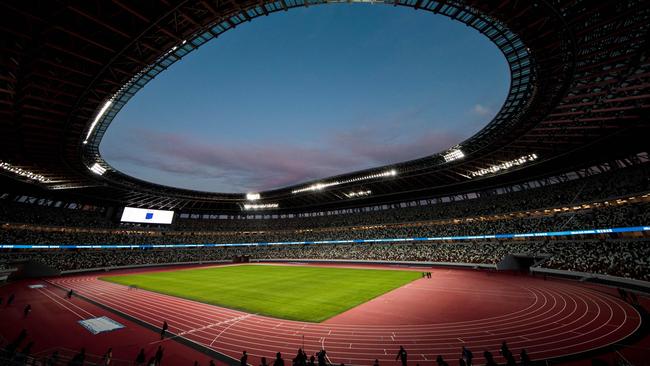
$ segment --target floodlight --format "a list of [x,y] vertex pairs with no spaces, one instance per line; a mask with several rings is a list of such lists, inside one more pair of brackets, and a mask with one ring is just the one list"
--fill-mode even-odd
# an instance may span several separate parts
[[459,149],[453,149],[444,154],[443,157],[445,161],[446,162],[450,162],[456,160],[462,159],[465,156],[463,152]]
[[84,140],[84,144],[87,144],[88,141],[97,124],[99,121],[104,115],[110,106],[112,105],[113,101],[112,99],[109,99],[102,107],[96,116],[87,133],[86,139]]
[[94,165],[89,168],[89,170],[90,170],[94,173],[101,176],[102,175],[106,172],[107,169],[103,167],[98,163],[95,163]]
[[261,197],[259,193],[247,193],[246,196],[247,200],[252,201],[254,201],[260,199]]

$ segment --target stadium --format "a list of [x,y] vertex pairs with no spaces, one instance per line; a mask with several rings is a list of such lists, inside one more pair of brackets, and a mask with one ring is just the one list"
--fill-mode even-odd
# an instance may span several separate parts
[[[0,100],[0,364],[5,365],[439,365],[647,365],[650,346],[650,2],[646,0],[220,0],[74,1],[5,0],[1,2]],[[412,103],[423,90],[400,79],[409,75],[429,89],[438,87],[425,74],[434,74],[449,96],[432,113],[445,114],[444,104],[471,103],[471,112],[449,112],[463,134],[440,140],[421,139],[424,151],[402,155],[408,144],[387,138],[367,148],[361,138],[391,133],[430,110],[397,114],[396,121],[360,131],[347,122],[316,123],[347,110],[334,102],[338,94],[350,105],[367,105],[381,115],[394,106]],[[181,129],[191,129],[196,117],[191,90],[201,91],[221,109],[221,95],[239,113],[259,113],[260,126],[247,129],[234,117],[194,132],[212,140],[211,129],[222,138],[204,146],[180,132],[165,134],[143,128],[116,133],[128,114],[163,125],[165,106],[187,117]],[[452,71],[442,71],[430,60],[402,74],[428,46],[419,41],[427,31],[414,26],[421,21],[457,28],[435,28],[448,52],[478,52],[487,46],[503,67],[506,83],[501,100],[490,81],[471,72],[491,74],[488,55],[463,56]],[[315,126],[318,140],[331,139],[327,128],[355,131],[324,147],[325,158],[277,138],[274,130],[298,112],[302,124]],[[196,66],[209,47],[236,48],[218,86],[211,85],[207,71]],[[206,174],[198,162],[219,160],[240,150],[218,175],[235,184],[200,187],[193,184]],[[302,24],[304,60],[294,58],[263,76],[263,67],[289,53],[292,24]],[[186,64],[190,70],[172,101],[152,92]],[[317,90],[313,77],[335,71],[346,81],[336,93]],[[388,157],[365,165],[343,154],[343,142],[351,142],[353,153]],[[310,60],[305,43],[327,51],[330,41],[342,51],[331,59],[320,53]],[[263,174],[260,185],[244,185],[249,173],[264,170],[259,161],[270,162],[275,171]],[[340,40],[364,36],[364,25],[379,33],[344,51]],[[381,75],[366,70],[383,70],[391,84],[354,83],[364,72],[376,79]],[[144,176],[155,165],[191,185],[171,183],[162,175]],[[136,115],[149,97],[158,118]],[[169,156],[148,157],[155,136]],[[496,98],[492,109],[471,99],[485,88],[482,98]],[[229,133],[240,128],[251,142],[243,145]],[[255,47],[233,37],[247,33],[259,42]],[[371,61],[355,65],[354,52],[371,55]],[[414,30],[406,37],[390,27],[391,23]],[[339,11],[328,24],[312,17]],[[482,120],[476,129],[462,123],[469,118]],[[303,140],[302,125],[287,134]],[[305,81],[290,92],[290,77]],[[109,154],[106,146],[118,136],[121,140]],[[256,91],[277,78],[272,91]],[[280,39],[263,38],[277,28]],[[416,128],[411,141],[426,134]],[[312,173],[324,161],[329,168]],[[338,39],[323,42],[321,34]],[[426,104],[438,102],[427,94]]]

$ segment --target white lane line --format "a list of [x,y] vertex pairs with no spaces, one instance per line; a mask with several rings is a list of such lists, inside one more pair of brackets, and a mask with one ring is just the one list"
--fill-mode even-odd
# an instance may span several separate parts
[[40,289],[38,289],[43,295],[49,298],[54,302],[62,307],[66,309],[81,319],[85,319],[86,318],[82,316],[78,313],[71,309],[65,305],[61,303],[44,292]]
[[[84,312],[92,317],[95,317],[95,315],[94,315],[85,309],[75,304],[71,301],[66,299],[62,299],[63,302],[73,306],[78,309]],[[52,291],[47,289],[48,288],[41,289],[51,294],[54,298],[55,297],[58,295]]]
[[[557,288],[554,288],[551,298],[554,300],[554,304],[552,305],[552,309],[558,309],[562,304],[557,301],[556,294],[562,299],[564,303],[560,312],[567,307],[566,297],[565,299],[566,292],[561,290]],[[573,311],[567,316],[562,317],[560,320],[566,319],[570,316],[575,313],[577,309],[575,308],[576,304],[574,296],[576,294],[568,294],[570,299],[572,300],[574,304]],[[569,324],[575,323],[586,316],[585,312],[577,321],[570,322]],[[535,352],[534,353],[548,352],[550,350],[546,349],[546,350]],[[606,302],[606,304],[610,309],[610,321],[611,319],[611,307]],[[544,296],[545,303],[546,305],[547,300],[546,296]],[[545,333],[549,331],[547,330],[537,333]],[[627,317],[627,313],[625,311],[623,316]],[[600,312],[600,306],[598,303],[597,307]],[[585,303],[583,299],[579,298],[583,303]],[[555,342],[548,342],[545,344],[553,343],[557,343]],[[587,324],[591,324],[594,320],[593,320]],[[543,313],[544,314],[548,313],[548,311]],[[597,299],[601,302],[603,300]],[[562,324],[561,322],[556,324]],[[565,346],[560,348],[566,348]],[[556,348],[551,350],[557,350]],[[620,305],[616,304],[618,305],[620,309]],[[551,294],[551,291],[548,292]],[[564,324],[565,326],[568,324]]]
[[238,319],[235,320],[221,331],[215,337],[210,344],[211,347],[221,335],[227,330],[242,320],[243,320],[253,315],[254,314],[249,314],[244,316],[243,316]]

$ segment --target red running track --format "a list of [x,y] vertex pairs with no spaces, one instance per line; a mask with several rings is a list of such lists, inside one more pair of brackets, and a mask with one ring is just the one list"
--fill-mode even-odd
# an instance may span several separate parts
[[640,315],[633,307],[613,296],[576,283],[468,270],[432,269],[433,279],[419,279],[319,324],[276,319],[210,305],[143,290],[130,290],[125,286],[97,280],[97,274],[51,279],[52,283],[74,290],[81,295],[155,326],[166,320],[172,333],[236,358],[247,349],[250,364],[257,364],[262,356],[272,360],[278,350],[290,360],[303,343],[308,355],[324,347],[333,363],[370,364],[377,358],[381,363],[394,362],[397,349],[402,344],[409,353],[409,364],[432,362],[439,354],[455,365],[463,345],[474,351],[476,364],[481,364],[483,350],[489,350],[497,357],[501,342],[505,340],[516,355],[524,347],[532,359],[546,359],[586,352],[618,342],[633,333],[641,324]]

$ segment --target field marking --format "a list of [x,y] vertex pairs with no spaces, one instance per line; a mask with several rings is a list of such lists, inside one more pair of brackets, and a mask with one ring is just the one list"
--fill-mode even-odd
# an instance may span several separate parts
[[[64,298],[62,299],[64,303],[67,303],[84,312],[92,317],[94,317],[96,316],[85,309],[75,304],[70,300],[66,299],[68,298]],[[46,288],[41,289],[49,293],[54,297],[58,296],[53,291]]]
[[[221,325],[228,324],[234,321],[236,323],[246,318],[253,316],[253,314],[249,314],[247,315],[241,316],[217,322],[217,323],[210,324],[200,327],[181,332],[167,338],[165,339],[171,339],[179,337],[183,337],[186,335],[212,328],[216,327]],[[150,343],[151,344],[158,343],[162,341],[157,340]],[[216,337],[210,345],[216,340]],[[219,334],[223,333],[223,329]],[[224,329],[228,329],[230,326]],[[233,323],[231,326],[235,324]]]
[[[575,301],[574,302],[575,304]],[[565,303],[566,305],[566,302]],[[620,306],[619,307],[620,309]],[[611,307],[610,308],[611,310]]]
[[243,320],[249,317],[253,316],[253,314],[247,314],[249,315],[242,316],[237,319],[238,318],[233,318],[234,321],[217,334],[210,344],[210,348],[219,337],[227,330],[242,320]]
[[[151,296],[156,295],[157,295],[156,293],[150,293],[150,295],[153,295]],[[548,313],[548,311],[544,312],[547,313]],[[566,303],[565,301],[565,305],[566,307]],[[160,295],[158,295],[158,296],[162,296]],[[287,323],[290,324],[292,323]],[[263,327],[262,329],[264,329]],[[244,338],[246,338],[245,336]],[[556,302],[557,304],[557,301]]]
[[42,289],[36,289],[40,292],[45,296],[51,299],[52,301],[66,309],[81,319],[85,319],[86,318],[82,316],[73,310],[56,300],[49,295],[42,291]]
[[[514,314],[524,313],[535,306],[540,298],[536,295],[536,301],[531,304],[526,308],[515,312],[494,317],[490,317],[472,321],[466,321],[441,324],[436,324],[436,329],[443,328],[463,328],[465,324],[474,324],[472,325],[484,324],[488,321],[503,318],[507,318],[509,325],[515,319],[522,317],[526,317],[526,322],[530,321],[530,314],[528,313],[513,318]],[[163,301],[167,303],[178,303],[185,307],[188,302],[201,306],[205,306],[207,304],[198,302],[194,300],[179,298],[150,291],[146,291],[149,299],[154,297],[159,301]],[[231,315],[232,313],[242,314],[242,312],[214,306],[209,306],[203,310],[209,310],[214,313]],[[109,287],[112,289],[117,288],[121,289],[125,286],[108,282],[101,282],[101,288]],[[414,325],[396,326],[406,328],[410,330],[417,329],[421,329],[421,327],[429,327],[429,325],[425,324],[420,326]],[[385,328],[385,326],[365,326],[360,329],[373,330]],[[206,317],[197,314],[193,314],[190,321]],[[330,324],[340,328],[346,326],[339,324]],[[542,306],[542,309],[548,300],[544,296],[545,302]],[[486,324],[492,325],[496,322],[492,321]],[[278,323],[276,327],[279,327],[285,323]],[[87,285],[95,288],[99,286]],[[159,304],[152,304],[158,307]],[[90,283],[90,281],[85,281],[85,283]],[[530,289],[525,289],[530,291],[534,294]],[[290,321],[286,324],[292,324]],[[395,329],[395,326],[390,327]]]
[[[609,305],[612,303],[616,305],[619,309],[623,310],[619,303],[610,301],[607,299],[602,299],[595,296],[591,293],[587,291],[579,291],[576,297],[576,293],[571,293],[568,289],[569,287],[556,286],[552,287],[549,286],[544,288],[545,291],[538,289],[541,293],[544,300],[544,304],[540,304],[542,308],[535,309],[535,311],[543,312],[536,318],[540,318],[547,314],[551,311],[556,310],[554,311],[560,310],[560,312],[564,312],[564,314],[559,316],[564,320],[570,317],[576,320],[572,321],[567,324],[578,323],[580,325],[585,326],[584,321],[581,322],[581,319],[586,318],[590,318],[592,314],[590,310],[588,316],[582,309],[586,308],[589,309],[597,308],[599,313],[602,310],[608,310],[600,305],[604,304],[609,310],[609,319],[606,321],[611,321],[614,313],[612,307]],[[548,348],[540,351],[532,352],[530,353],[539,354],[546,354],[556,352],[567,347],[561,347],[551,348],[552,346]],[[557,328],[548,329],[548,327],[544,328],[540,323],[545,319],[541,319],[537,321],[541,325],[534,327],[529,327],[528,331],[535,330],[539,331],[541,330],[544,332],[552,331]],[[519,322],[512,322],[512,319],[506,319],[510,322],[491,322],[490,325],[493,326],[497,323],[504,325],[512,326]],[[369,329],[367,330],[372,330],[375,334],[387,330],[377,329],[370,327],[363,327]],[[192,311],[197,309],[199,307],[193,308],[195,309],[181,308],[187,314],[191,314]],[[578,307],[576,301],[575,301],[577,296],[580,299],[585,306]],[[584,299],[581,299],[580,293],[586,296],[589,301],[590,305],[587,305]],[[425,326],[424,329],[420,328],[416,329],[421,334],[427,329],[431,329],[427,326]],[[350,357],[346,357],[345,359],[366,360],[362,358]],[[162,309],[169,311],[169,310],[178,312],[178,308],[171,308]],[[618,321],[616,322],[621,324],[615,329],[619,329],[625,323],[625,319],[623,322]],[[275,339],[281,340],[283,335],[279,334],[274,334],[276,335]],[[239,350],[224,347],[224,350],[231,350],[234,352],[239,352]],[[289,321],[284,323],[290,328],[294,323]],[[247,342],[238,336],[237,340],[232,341],[239,342]],[[567,301],[569,299],[573,301],[573,307],[570,307]],[[602,338],[608,335],[613,333],[613,331],[612,331],[597,338]],[[628,316],[626,311],[623,311],[623,315],[627,320]],[[588,325],[594,323],[596,319],[591,319],[592,320],[586,324]],[[548,342],[545,344],[552,344],[554,345],[559,342]],[[596,329],[601,329],[607,325],[602,325]],[[260,327],[260,329],[264,329],[268,330],[268,327]],[[574,317],[581,314],[583,315],[575,319]],[[492,339],[488,340],[487,339],[484,341],[497,341]],[[408,329],[404,331],[407,333],[412,329]],[[238,345],[230,344],[234,347],[238,347]],[[416,334],[412,334],[411,336],[417,336],[417,331]],[[551,317],[551,319],[557,319],[557,317]],[[324,345],[324,339],[322,339],[322,345]],[[536,341],[540,339],[537,338],[532,340]],[[150,299],[154,297],[151,296],[146,299]],[[522,339],[527,339],[529,338],[522,337]],[[552,299],[552,302],[549,301],[549,298]],[[582,345],[587,342],[581,342]],[[548,308],[550,310],[543,311]],[[347,333],[342,335],[345,337]],[[384,349],[384,353],[386,353],[386,349]],[[568,308],[566,312],[563,311]],[[410,327],[413,328],[419,328],[417,327]],[[567,323],[564,323],[565,327]],[[340,329],[340,327],[334,329]],[[339,352],[333,353],[338,354]],[[368,355],[367,353],[363,355]],[[591,346],[591,343],[588,345]],[[599,332],[592,332],[595,333]]]

